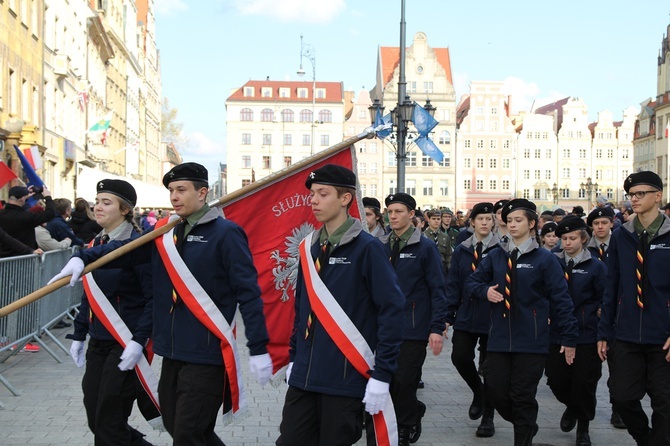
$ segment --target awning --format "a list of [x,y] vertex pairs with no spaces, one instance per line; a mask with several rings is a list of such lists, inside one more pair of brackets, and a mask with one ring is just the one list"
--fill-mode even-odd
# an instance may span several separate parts
[[128,182],[134,187],[137,193],[137,206],[144,208],[169,209],[173,208],[169,199],[169,191],[164,187],[144,182],[130,178],[125,178],[106,172],[90,168],[80,165],[77,180],[76,197],[82,197],[89,201],[94,201],[96,187],[98,182],[105,179],[120,179]]

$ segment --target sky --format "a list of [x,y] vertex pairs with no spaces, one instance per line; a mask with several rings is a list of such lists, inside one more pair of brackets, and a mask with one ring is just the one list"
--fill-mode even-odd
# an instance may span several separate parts
[[[449,47],[456,97],[467,94],[470,80],[504,81],[507,93],[512,95],[513,111],[526,110],[569,96],[581,97],[589,108],[589,118],[595,122],[598,111],[611,110],[616,121],[621,119],[623,110],[656,95],[657,59],[662,39],[670,22],[670,1],[653,0],[642,3],[625,0],[565,0],[558,2],[480,0],[476,2],[444,0],[405,0],[406,46],[410,46],[416,32],[425,32],[430,47]],[[230,93],[249,80],[299,80],[296,72],[300,64],[300,35],[315,50],[316,81],[343,82],[346,90],[357,91],[374,88],[378,46],[400,46],[401,0],[155,0],[156,38],[161,60],[162,94],[177,111],[188,145],[179,148],[185,161],[197,161],[207,166],[213,182],[219,162],[226,163],[225,130],[225,102]],[[303,65],[311,80],[311,63],[305,59]]]

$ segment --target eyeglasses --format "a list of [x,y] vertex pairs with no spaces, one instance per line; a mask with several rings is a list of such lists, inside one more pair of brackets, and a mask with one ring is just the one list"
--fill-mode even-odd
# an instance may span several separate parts
[[642,199],[647,195],[645,194],[660,192],[657,190],[649,190],[645,191],[637,191],[633,193],[624,194],[625,199],[631,200],[634,197],[638,199]]

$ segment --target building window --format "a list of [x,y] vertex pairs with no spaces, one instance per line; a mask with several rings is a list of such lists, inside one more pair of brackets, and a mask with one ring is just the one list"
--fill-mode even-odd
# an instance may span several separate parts
[[240,121],[253,121],[253,111],[249,108],[243,108],[240,112]]
[[471,167],[471,159],[469,158],[464,158],[463,162],[464,166],[464,168],[470,169]]
[[622,159],[628,159],[629,157],[629,150],[627,149],[622,149],[621,154]]
[[490,149],[497,149],[497,140],[493,139],[491,139],[490,142]]
[[534,158],[536,159],[540,159],[541,155],[541,149],[537,148],[534,151]]
[[608,188],[606,194],[606,196],[608,200],[612,200],[614,198],[613,195],[613,190],[612,188]]
[[496,121],[494,121],[490,123],[490,130],[493,131],[498,131],[498,122]]
[[497,169],[497,158],[493,158],[493,157],[489,159],[489,168],[492,169]]
[[377,167],[377,163],[375,162],[371,162],[370,165],[370,174],[377,174],[378,169]]
[[530,148],[525,148],[524,151],[524,158],[529,159],[530,159]]
[[423,181],[423,195],[426,196],[432,196],[433,194],[433,185],[432,181]]
[[265,169],[270,169],[271,167],[271,160],[270,156],[263,156],[262,159],[262,168]]
[[562,171],[562,177],[565,178],[570,178],[570,168],[563,168]]
[[247,179],[243,179],[242,182],[242,187],[245,187],[251,184],[251,180]]
[[502,161],[502,168],[505,169],[510,169],[510,159],[508,158],[503,158]]
[[502,180],[502,189],[508,191],[510,188],[510,181],[508,180]]
[[320,99],[324,99],[326,96],[326,89],[324,88],[317,88],[316,91],[316,98]]
[[530,189],[524,189],[523,192],[523,198],[526,199],[530,199]]
[[494,191],[497,189],[497,180],[493,179],[489,181],[489,190]]
[[261,91],[262,97],[267,98],[271,98],[272,96],[272,88],[270,87],[262,87]]
[[484,167],[484,158],[477,158],[477,168],[479,169],[483,169]]
[[542,132],[542,139],[544,140],[548,140],[548,132]]
[[580,199],[586,198],[586,193],[585,189],[581,189],[581,187],[578,191],[578,198],[582,198]]
[[534,172],[534,179],[539,180],[541,179],[541,171],[538,169],[537,168]]
[[471,148],[471,141],[470,139],[466,139],[465,141],[464,139],[464,148],[468,149]]
[[422,166],[424,167],[428,167],[432,166],[432,158],[424,155],[423,157],[422,155]]
[[262,144],[266,146],[268,146],[272,144],[272,135],[267,133],[264,133],[262,139],[263,143]]
[[416,167],[417,163],[416,156],[416,152],[409,152],[411,153],[407,153],[407,166],[412,167]]
[[611,148],[610,147],[607,151],[607,158],[609,159],[613,159],[614,157],[614,150]]
[[484,180],[482,179],[477,179],[476,182],[476,190],[483,190],[484,188]]
[[551,180],[552,176],[551,174],[551,170],[545,170],[545,180]]
[[579,168],[579,178],[586,178],[586,168]]
[[397,161],[396,155],[394,152],[390,151],[388,152],[387,153],[387,166],[390,167],[396,167]]
[[586,159],[587,155],[586,150],[585,148],[580,148],[579,151],[579,158],[582,159]]
[[249,155],[243,155],[242,158],[242,168],[246,168],[245,169],[251,168],[251,156]]
[[450,144],[450,133],[447,131],[442,131],[440,134],[439,139],[439,143],[442,144]]
[[395,180],[390,180],[389,185],[389,194],[395,194],[399,191],[397,191],[397,186]]
[[313,115],[311,110],[307,109],[302,109],[304,110],[301,110],[299,118],[301,123],[310,122],[311,124]]
[[443,159],[440,165],[443,167],[450,167],[450,152],[446,152],[448,153],[443,153]]
[[491,115],[497,115],[498,113],[498,108],[496,107],[492,107],[491,110]]
[[547,148],[546,151],[546,157],[547,159],[551,159],[552,157],[552,152],[550,148]]
[[475,112],[476,115],[483,115],[484,113],[484,108],[480,106],[478,107],[476,107]]
[[484,141],[482,140],[477,140],[477,148],[479,149],[483,149],[484,147]]
[[377,153],[377,143],[375,142],[371,142],[370,145],[370,153],[374,153],[373,154]]
[[509,149],[510,145],[510,141],[506,139],[507,140],[503,140],[503,148],[505,149]]
[[283,137],[283,143],[285,146],[289,146],[292,145],[292,134],[284,134]]
[[361,142],[359,146],[359,153],[366,153],[366,144],[363,142]]
[[365,184],[360,184],[360,190],[361,196],[367,196],[366,191],[367,193],[367,185]]
[[541,190],[539,189],[534,189],[534,198],[535,200],[539,200],[542,199],[541,194]]
[[272,122],[274,119],[274,113],[272,109],[266,108],[261,111],[261,121],[264,122]]
[[526,169],[523,172],[523,178],[526,179],[530,179],[530,170]]
[[302,145],[305,146],[310,146],[311,144],[311,139],[310,134],[303,134],[302,137]]
[[448,194],[448,182],[444,180],[440,180],[440,194],[443,196],[447,196]]
[[416,195],[416,184],[415,180],[407,180],[406,183],[406,193],[413,196]]
[[424,92],[427,93],[432,93],[433,91],[433,82],[424,82]]
[[323,146],[329,146],[329,135],[321,135],[320,138],[320,145]]
[[465,179],[463,185],[464,183],[464,189],[467,190],[471,190],[471,180],[469,179]]
[[279,92],[280,98],[290,98],[290,88],[283,87],[279,89]]
[[569,148],[564,148],[563,151],[563,158],[569,159],[571,156],[571,152]]
[[319,121],[322,123],[332,123],[332,112],[329,110],[321,110],[319,113]]
[[370,196],[374,197],[375,196],[377,195],[377,185],[375,184],[371,184],[370,187]]
[[294,114],[293,110],[289,109],[283,109],[281,113],[283,122],[294,122]]
[[244,88],[244,94],[243,92],[244,97],[254,97],[254,88],[252,87],[247,87],[249,86],[245,87]]
[[284,167],[290,167],[292,164],[292,157],[290,156],[284,156]]
[[596,156],[594,156],[598,159],[602,159],[602,150],[601,148],[597,148],[596,151]]
[[358,172],[359,174],[363,174],[367,173],[367,164],[363,162],[359,162],[361,163],[358,163]]
[[570,197],[570,189],[566,188],[562,188],[560,194],[561,192],[561,198],[565,199],[569,199]]
[[475,127],[477,131],[483,131],[484,129],[484,123],[483,121],[479,121],[475,123]]
[[251,143],[251,133],[242,133],[242,144],[245,145],[250,145]]
[[306,88],[298,88],[297,90],[297,94],[298,98],[300,98],[304,99],[308,98],[308,89]]

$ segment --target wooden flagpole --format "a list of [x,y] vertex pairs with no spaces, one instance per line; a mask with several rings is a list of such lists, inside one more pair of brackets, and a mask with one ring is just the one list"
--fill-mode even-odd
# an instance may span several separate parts
[[[238,199],[256,190],[274,182],[281,177],[289,175],[312,164],[317,163],[321,160],[365,138],[372,138],[380,128],[368,128],[362,133],[341,142],[275,173],[263,178],[258,181],[208,203],[209,207],[219,207]],[[162,227],[145,234],[100,258],[86,266],[82,276],[118,258],[166,233],[178,224],[181,219],[176,219]],[[68,284],[71,276],[67,276],[41,288],[5,306],[0,309],[0,317],[3,317],[31,303]]]

